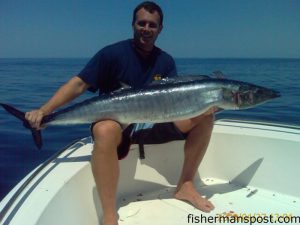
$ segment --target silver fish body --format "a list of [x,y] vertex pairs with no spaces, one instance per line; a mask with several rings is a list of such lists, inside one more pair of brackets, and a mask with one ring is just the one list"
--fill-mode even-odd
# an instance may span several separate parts
[[127,89],[109,94],[104,94],[74,105],[45,117],[42,122],[43,126],[56,125],[81,124],[104,120],[115,120],[122,124],[139,123],[155,123],[168,122],[190,118],[202,114],[212,106],[216,106],[223,109],[235,110],[253,107],[268,100],[279,96],[278,92],[270,89],[239,81],[220,79],[194,79],[185,81],[174,81],[150,85],[140,89]]
[[[66,125],[90,123],[103,120],[114,120],[122,124],[141,123],[158,123],[175,121],[194,117],[203,113],[211,107],[216,106],[223,109],[229,109],[233,110],[250,108],[274,98],[279,97],[279,93],[274,90],[239,81],[220,79],[213,79],[205,77],[194,76],[190,77],[181,77],[174,79],[164,80],[158,83],[154,83],[141,89],[135,89],[131,88],[117,91],[110,94],[105,94],[87,100],[51,114],[44,117],[41,124],[45,127],[52,125]],[[7,104],[0,103],[5,110],[19,119],[23,122],[24,127],[30,130],[36,146],[40,149],[42,146],[42,140],[41,131],[31,127],[25,117],[25,113]]]

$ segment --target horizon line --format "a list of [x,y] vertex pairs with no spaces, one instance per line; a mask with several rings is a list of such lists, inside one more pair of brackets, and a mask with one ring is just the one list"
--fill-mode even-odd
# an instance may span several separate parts
[[[283,56],[279,57],[257,57],[211,57],[195,56],[191,57],[177,56],[173,56],[174,59],[300,59],[300,57],[287,57]],[[0,59],[88,59],[93,57],[91,56],[80,56],[76,57],[69,56],[65,57],[0,57]]]

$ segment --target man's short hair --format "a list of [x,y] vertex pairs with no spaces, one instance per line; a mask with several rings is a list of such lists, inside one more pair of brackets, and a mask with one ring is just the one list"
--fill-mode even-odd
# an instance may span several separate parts
[[141,3],[134,9],[133,15],[132,26],[135,22],[136,18],[136,14],[140,9],[144,8],[147,12],[151,13],[151,14],[155,12],[155,11],[158,12],[158,13],[160,17],[160,25],[164,24],[163,23],[163,14],[162,10],[159,5],[151,1],[145,1]]

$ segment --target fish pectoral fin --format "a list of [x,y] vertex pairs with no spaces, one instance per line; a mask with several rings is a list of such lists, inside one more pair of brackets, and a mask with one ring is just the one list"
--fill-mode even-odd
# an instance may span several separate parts
[[113,94],[118,93],[122,91],[132,89],[132,87],[122,82],[120,82],[121,86],[122,87],[110,93]]
[[120,82],[121,86],[120,90],[121,89],[128,89],[133,88],[131,86],[123,82]]

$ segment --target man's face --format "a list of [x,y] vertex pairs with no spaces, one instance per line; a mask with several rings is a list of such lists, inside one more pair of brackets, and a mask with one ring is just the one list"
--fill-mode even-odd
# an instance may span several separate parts
[[137,44],[142,48],[146,50],[151,50],[153,47],[158,35],[162,29],[162,27],[160,24],[160,18],[159,14],[155,11],[151,13],[147,11],[143,8],[141,8],[136,14],[136,19],[133,25],[134,39]]

